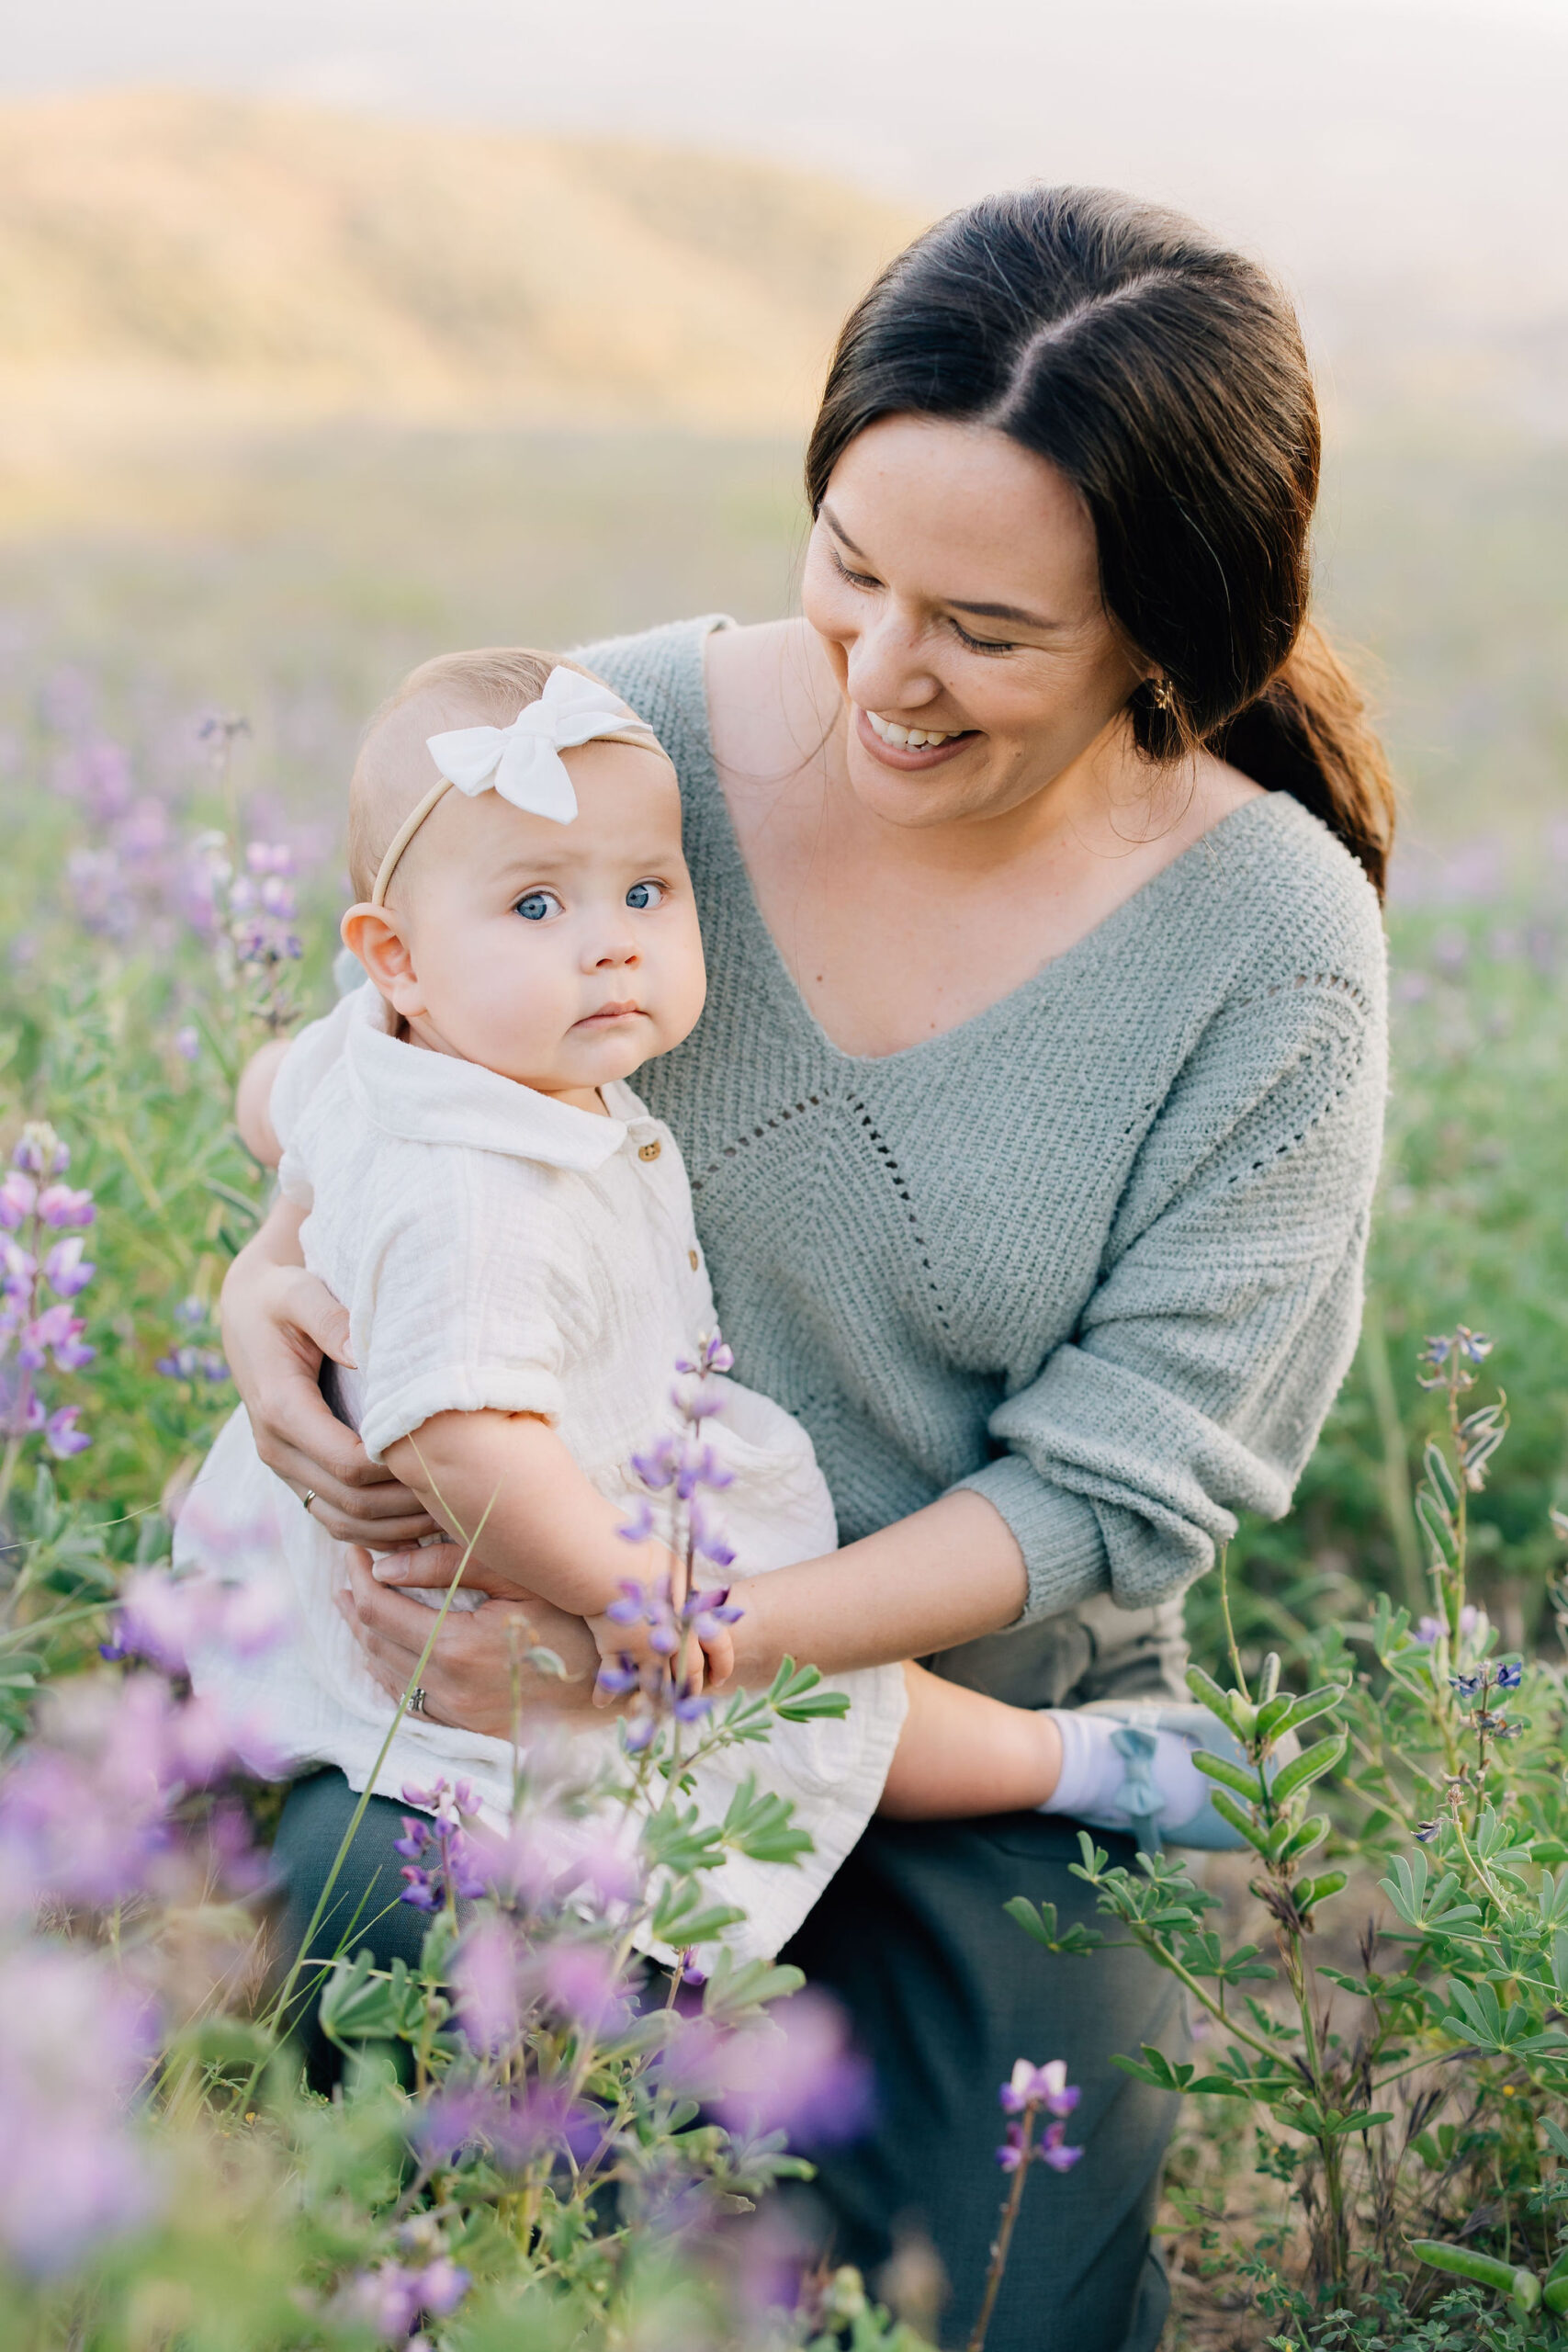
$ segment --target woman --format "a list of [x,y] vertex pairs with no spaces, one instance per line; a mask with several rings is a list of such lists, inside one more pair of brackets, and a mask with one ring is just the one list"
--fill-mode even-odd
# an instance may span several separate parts
[[[1318,424],[1295,320],[1262,273],[1181,220],[1108,193],[1066,189],[993,198],[940,224],[887,269],[845,327],[807,458],[813,525],[798,620],[739,630],[703,621],[590,650],[588,657],[656,727],[681,770],[713,986],[692,1041],[645,1074],[651,1104],[679,1133],[739,1375],[774,1395],[810,1428],[840,1511],[839,1612],[814,1652],[825,1670],[923,1655],[954,1678],[1038,1705],[1181,1687],[1180,1597],[1247,1509],[1280,1514],[1352,1353],[1383,1090],[1382,957],[1377,903],[1392,828],[1389,781],[1351,684],[1305,618]],[[996,2211],[996,2088],[1019,2055],[1061,2055],[1084,2090],[1085,2162],[1033,2195],[990,2343],[1141,2352],[1159,2336],[1166,2294],[1148,2237],[1169,2105],[1115,2072],[1110,2055],[1175,2031],[1168,1984],[1131,1952],[1052,1960],[1001,1916],[1018,1893],[1086,1917],[1071,1825],[1032,1815],[954,1825],[874,1823],[790,1954],[846,2000],[879,2076],[877,2128],[823,2168],[836,2256],[874,2270],[902,2226],[929,2230],[949,2271],[956,2340],[972,2324]],[[404,1543],[426,1525],[325,1415],[313,1385],[320,1353],[342,1345],[342,1314],[303,1274],[281,1212],[235,1263],[226,1297],[231,1357],[265,1459],[344,1541]],[[499,1728],[508,1707],[495,1600],[446,1632],[424,1680],[437,1716]],[[325,1773],[294,1792],[278,1843],[299,1907],[309,1913],[352,1801]],[[357,1568],[353,1606],[366,1654],[390,1690],[404,1687],[429,1617]],[[396,1886],[379,1802],[347,1874],[344,1912],[374,1913]],[[761,1592],[736,1633],[747,1679],[791,1645]]]

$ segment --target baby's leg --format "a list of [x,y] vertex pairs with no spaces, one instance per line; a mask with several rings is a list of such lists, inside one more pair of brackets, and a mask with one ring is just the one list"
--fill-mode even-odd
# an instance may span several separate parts
[[1037,1808],[1052,1798],[1061,1771],[1064,1744],[1052,1713],[1017,1708],[908,1664],[904,1668],[908,1699],[908,1713],[879,1807],[883,1816],[909,1819],[957,1818]]
[[[1058,1812],[1100,1826],[1122,1826],[1126,1819],[1116,1801],[1128,1779],[1128,1758],[1114,1741],[1121,1725],[1112,1718],[1073,1710],[1023,1710],[945,1680],[911,1663],[905,1667],[909,1708],[878,1811],[886,1817],[911,1819],[967,1817],[1032,1809]],[[1206,1804],[1210,1785],[1191,1763],[1192,1742],[1173,1729],[1158,1731],[1147,1763],[1161,1822],[1168,1827],[1190,1821]]]

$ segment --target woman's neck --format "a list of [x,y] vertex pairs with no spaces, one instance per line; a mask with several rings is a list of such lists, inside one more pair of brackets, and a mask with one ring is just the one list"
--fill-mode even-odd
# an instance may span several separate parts
[[1150,772],[1122,729],[1109,729],[1070,767],[1002,813],[929,826],[896,825],[866,808],[852,788],[845,754],[846,712],[830,665],[807,624],[799,621],[720,634],[708,641],[708,710],[718,774],[762,917],[812,1013],[840,1050],[863,1056],[893,1053],[967,1022],[1074,945],[1258,787],[1202,756],[1177,776]]

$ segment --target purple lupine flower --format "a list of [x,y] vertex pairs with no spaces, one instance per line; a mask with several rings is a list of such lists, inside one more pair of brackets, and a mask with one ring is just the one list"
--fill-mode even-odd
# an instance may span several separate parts
[[600,1663],[597,1678],[598,1688],[616,1698],[628,1695],[639,1687],[641,1677],[637,1661],[623,1653],[615,1661],[604,1660]]
[[13,1167],[30,1175],[57,1177],[64,1174],[70,1168],[70,1148],[45,1121],[33,1121],[27,1124],[13,1152]]
[[91,1193],[85,1189],[75,1189],[56,1181],[45,1186],[37,1198],[37,1214],[44,1224],[57,1230],[75,1226],[85,1227],[94,1223],[96,1208]]
[[1521,1661],[1499,1666],[1496,1675],[1496,1686],[1499,1690],[1517,1690],[1522,1683],[1523,1669]]
[[872,2079],[868,2064],[850,2045],[843,2012],[826,1995],[809,1989],[773,2005],[765,2022],[730,2036],[718,2055],[719,2093],[714,2103],[719,2117],[729,2128],[754,2133],[783,2129],[795,2145],[829,2145],[854,2139],[865,2126],[872,2107]]
[[460,1781],[449,1796],[444,1776],[428,1792],[404,1782],[403,1795],[407,1803],[434,1808],[434,1817],[403,1815],[404,1838],[394,1844],[394,1849],[409,1858],[400,1872],[406,1883],[400,1899],[427,1913],[442,1906],[448,1900],[473,1900],[488,1891],[487,1879],[459,1818],[477,1811],[472,1787]]
[[156,2043],[147,2007],[97,1960],[85,1952],[32,1941],[0,1959],[0,2107],[6,2127],[0,2138],[0,2241],[21,2270],[44,2278],[64,2271],[87,2250],[151,2219],[164,2188],[156,2163],[128,2128],[126,2108]]
[[185,1024],[175,1031],[173,1040],[174,1049],[180,1057],[187,1062],[195,1062],[199,1057],[201,1041],[198,1030],[193,1024]]
[[633,1513],[616,1531],[623,1540],[634,1543],[645,1542],[654,1535],[656,1523],[651,1505],[645,1496],[639,1498]]
[[18,1167],[9,1170],[0,1182],[0,1228],[14,1232],[34,1213],[39,1190],[34,1180]]
[[482,1918],[466,1932],[452,1960],[450,1972],[459,2022],[472,2048],[487,2054],[513,2043],[522,2029],[519,1992],[519,1952],[513,1930],[502,1917]]
[[1071,2114],[1081,2098],[1081,2088],[1066,2084],[1065,2061],[1055,2060],[1038,2067],[1021,2058],[1015,2064],[1010,2080],[1000,2088],[999,2100],[1005,2111],[1017,2115],[1029,2107],[1041,2107],[1053,2116],[1064,2118]]
[[85,1244],[80,1236],[73,1236],[54,1245],[45,1258],[41,1269],[42,1278],[62,1300],[69,1300],[85,1288],[97,1270],[95,1262],[84,1259]]
[[579,1941],[558,1941],[545,1945],[538,1954],[532,1972],[549,2004],[587,2032],[601,2033],[611,2024],[625,2021],[630,2009],[611,1952],[599,1945]]
[[737,1555],[708,1517],[699,1501],[693,1499],[689,1521],[689,1526],[693,1548],[697,1555],[722,1570],[733,1565]]
[[335,2308],[350,2324],[369,2329],[379,2342],[406,2343],[423,2312],[444,2317],[457,2306],[468,2286],[468,2274],[444,2257],[422,2269],[408,2269],[389,2260],[356,2274],[342,2290]]
[[58,1459],[68,1459],[89,1448],[93,1442],[91,1436],[75,1426],[81,1408],[73,1405],[58,1408],[48,1416],[43,1424],[43,1431],[49,1450]]
[[1066,2173],[1080,2160],[1085,2152],[1082,2146],[1064,2145],[1065,2124],[1055,2120],[1047,2126],[1036,2153],[1037,2159],[1057,2173]]

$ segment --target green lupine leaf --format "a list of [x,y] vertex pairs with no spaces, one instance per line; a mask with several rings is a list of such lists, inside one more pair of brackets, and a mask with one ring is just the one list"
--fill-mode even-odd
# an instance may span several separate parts
[[1197,2072],[1196,2066],[1189,2063],[1174,2066],[1164,2053],[1151,2045],[1143,2044],[1141,2063],[1122,2053],[1111,2052],[1111,2063],[1123,2072],[1155,2088],[1178,2093],[1184,2093],[1190,2088]]

